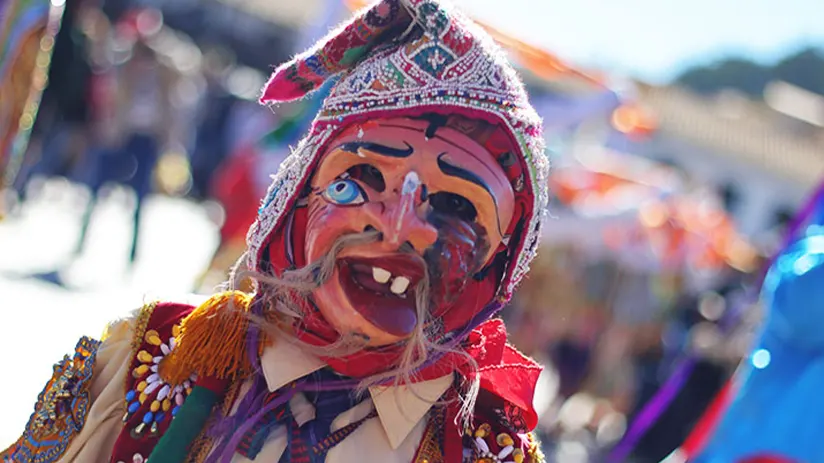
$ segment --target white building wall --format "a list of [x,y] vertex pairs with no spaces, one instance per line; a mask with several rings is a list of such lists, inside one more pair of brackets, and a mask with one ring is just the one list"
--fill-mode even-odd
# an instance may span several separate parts
[[676,139],[664,133],[658,133],[649,142],[637,145],[639,154],[654,160],[671,162],[684,170],[686,174],[700,184],[712,185],[720,190],[726,185],[733,185],[738,193],[738,202],[732,213],[742,233],[754,238],[774,227],[777,212],[783,210],[794,211],[800,206],[809,192],[780,173],[768,171],[750,163],[737,160],[735,154],[716,152],[681,139]]

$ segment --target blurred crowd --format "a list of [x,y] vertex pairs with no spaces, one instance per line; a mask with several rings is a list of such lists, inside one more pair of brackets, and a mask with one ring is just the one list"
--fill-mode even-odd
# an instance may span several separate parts
[[[222,270],[210,275],[209,269],[227,269],[240,254],[246,230],[256,215],[257,205],[269,181],[269,177],[287,151],[286,140],[278,131],[261,140],[273,127],[288,126],[290,108],[282,108],[280,115],[258,105],[249,89],[256,86],[255,76],[238,75],[231,50],[217,46],[200,49],[164,27],[162,14],[152,9],[132,9],[111,20],[96,1],[79,0],[67,2],[62,26],[55,40],[49,77],[22,167],[13,183],[15,210],[20,211],[32,194],[36,194],[43,179],[61,177],[88,188],[89,194],[75,255],[82,253],[97,200],[114,186],[126,187],[132,194],[132,234],[129,261],[133,265],[137,258],[141,217],[145,199],[153,193],[179,196],[212,206],[214,220],[221,230],[221,243],[213,262],[193,289],[213,285],[226,277]],[[232,77],[236,83],[230,92]]]
[[753,295],[756,282],[753,276],[731,271],[716,284],[698,289],[692,288],[679,271],[652,273],[626,267],[616,258],[595,255],[576,245],[547,246],[531,270],[530,277],[517,294],[507,324],[514,342],[526,353],[552,366],[557,376],[541,390],[544,397],[539,398],[543,411],[541,427],[545,442],[552,442],[559,461],[605,461],[608,451],[624,436],[643,408],[660,390],[665,381],[690,362],[688,378],[676,391],[677,395],[633,448],[631,462],[659,462],[682,443],[747,351],[758,312]]

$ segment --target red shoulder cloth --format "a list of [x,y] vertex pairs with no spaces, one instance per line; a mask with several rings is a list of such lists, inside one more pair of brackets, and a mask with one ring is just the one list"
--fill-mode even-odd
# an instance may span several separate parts
[[507,409],[507,416],[519,430],[530,431],[537,427],[538,418],[533,406],[533,402],[536,385],[543,368],[533,360],[521,353],[514,347],[507,343],[506,327],[501,319],[494,319],[484,323],[471,333],[467,350],[478,363],[481,389],[489,398]]
[[[537,425],[538,418],[532,402],[542,367],[533,360],[522,354],[506,342],[506,330],[502,321],[497,319],[485,322],[471,333],[467,350],[478,363],[481,389],[475,408],[472,429],[460,429],[456,421],[459,404],[455,403],[448,408],[445,426],[444,453],[445,461],[467,461],[538,462],[544,461],[532,432]],[[493,454],[498,460],[487,460]]]

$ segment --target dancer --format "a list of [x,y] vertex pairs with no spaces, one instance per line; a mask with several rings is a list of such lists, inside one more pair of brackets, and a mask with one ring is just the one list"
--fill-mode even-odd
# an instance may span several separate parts
[[318,46],[277,69],[263,91],[262,102],[271,103],[300,98],[340,73],[310,130],[278,172],[249,234],[245,268],[236,269],[238,279],[251,274],[257,280],[254,294],[232,291],[217,294],[197,307],[170,302],[150,303],[131,317],[111,325],[102,342],[83,337],[73,355],[58,363],[20,440],[2,455],[10,462],[118,462],[249,461],[314,462],[534,462],[543,460],[531,432],[538,420],[531,401],[541,367],[506,343],[505,325],[494,317],[510,298],[534,256],[547,197],[547,160],[544,154],[540,119],[529,105],[522,84],[493,41],[459,13],[431,0],[382,0],[327,37]]

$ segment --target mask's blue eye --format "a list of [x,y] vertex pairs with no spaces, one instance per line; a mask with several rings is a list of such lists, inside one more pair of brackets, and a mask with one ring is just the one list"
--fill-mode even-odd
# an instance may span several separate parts
[[330,201],[342,205],[356,205],[361,204],[366,201],[366,196],[361,187],[353,179],[341,179],[330,184],[326,189],[323,195]]

